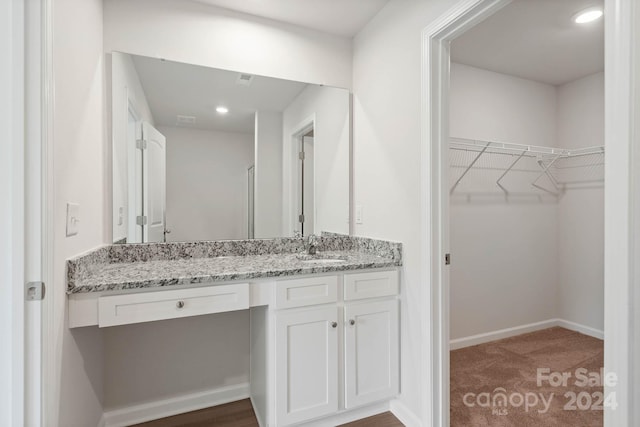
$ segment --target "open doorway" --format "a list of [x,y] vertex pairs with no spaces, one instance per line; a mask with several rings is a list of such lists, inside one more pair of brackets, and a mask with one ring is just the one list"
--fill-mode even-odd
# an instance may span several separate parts
[[[451,42],[449,106],[449,247],[454,258],[449,275],[450,375],[450,426],[479,425],[603,425],[603,384],[576,384],[579,375],[599,375],[604,362],[604,24],[602,18],[581,25],[574,20],[578,12],[604,6],[589,0],[544,1],[515,0]],[[564,376],[571,381],[548,381],[551,374]]]
[[[430,371],[434,397],[433,420],[436,425],[449,425],[449,379],[450,302],[450,274],[449,259],[457,260],[455,252],[449,255],[451,246],[449,205],[452,186],[450,179],[449,145],[450,141],[450,63],[451,43],[464,34],[509,4],[517,4],[523,1],[482,1],[466,2],[452,9],[437,22],[425,29],[425,113],[426,121],[424,142],[425,160],[428,170],[424,183],[426,189],[425,202],[429,214],[425,221],[425,244],[430,254],[431,263],[425,266],[424,277],[433,281],[430,295],[431,321],[432,366]],[[630,77],[623,61],[612,54],[606,56],[607,70],[607,90],[605,114],[608,123],[616,122],[626,131],[625,123],[612,113],[618,108],[627,111],[618,87],[624,88],[626,80]],[[618,329],[612,335],[611,320],[622,330],[620,337],[630,337],[629,327],[624,325],[625,314],[614,312],[608,302],[602,311],[607,319],[607,347],[611,356],[605,364],[608,372],[615,368],[629,373],[630,359],[623,351],[626,346],[618,336]],[[612,145],[616,140],[612,127],[608,126],[603,132],[606,147],[612,149],[616,158],[615,162],[610,160],[609,154],[605,157],[606,189],[600,191],[610,191],[612,185],[609,177],[620,178],[619,185],[624,178],[611,173],[614,163],[624,168],[622,154],[629,141],[623,140],[623,147]],[[612,277],[617,276],[610,267],[617,264],[608,251],[604,251],[605,278],[604,294],[622,303],[624,295],[628,295],[628,286],[623,283],[611,283]],[[615,20],[610,15],[627,6],[626,2],[622,5],[608,4],[607,46],[610,52],[620,52],[627,44],[628,32],[615,33],[610,25]],[[612,210],[615,200],[607,196],[606,203],[609,221],[605,240],[611,249],[611,235],[617,235],[617,227],[611,227],[611,218],[617,216]],[[604,412],[608,425],[618,425],[611,420],[627,420],[629,408],[625,408],[624,412],[610,410],[605,403]],[[543,172],[553,165],[544,159],[535,159]],[[619,383],[617,388],[609,386],[604,387],[605,401],[610,392],[621,390]],[[564,192],[563,185],[552,182],[544,188],[553,192],[556,186]],[[619,77],[620,84],[612,81],[611,70]],[[494,178],[493,183],[497,190],[504,192]],[[621,268],[630,260],[626,256],[620,263]],[[587,148],[576,144],[570,151]],[[489,270],[499,271],[499,267],[484,266]],[[476,153],[476,157],[488,145],[484,144]],[[484,142],[496,142],[495,138],[489,137]],[[495,306],[493,314],[505,306]],[[617,345],[610,343],[609,338],[617,341]],[[626,224],[620,224],[620,228],[625,229]],[[518,308],[516,304],[506,309]],[[584,329],[579,332],[594,332]],[[502,268],[511,267],[503,263]],[[548,29],[547,35],[554,32]],[[488,167],[480,163],[479,167]],[[529,303],[526,299],[521,304]],[[510,55],[503,51],[504,56]]]

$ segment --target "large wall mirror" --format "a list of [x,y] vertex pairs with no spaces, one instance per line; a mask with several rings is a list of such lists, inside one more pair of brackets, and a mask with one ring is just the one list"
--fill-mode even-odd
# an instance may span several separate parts
[[124,243],[262,238],[317,234],[324,231],[349,233],[350,102],[348,90],[260,76],[114,52],[112,58],[113,217],[113,242]]

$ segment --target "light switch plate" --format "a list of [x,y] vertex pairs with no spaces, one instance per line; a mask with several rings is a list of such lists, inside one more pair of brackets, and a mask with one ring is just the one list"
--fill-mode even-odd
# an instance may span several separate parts
[[75,203],[67,203],[66,229],[66,236],[68,237],[73,236],[78,234],[79,230],[79,220],[80,222],[79,213],[79,204]]

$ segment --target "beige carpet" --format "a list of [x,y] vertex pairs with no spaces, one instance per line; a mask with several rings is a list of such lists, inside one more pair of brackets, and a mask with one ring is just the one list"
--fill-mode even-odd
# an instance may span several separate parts
[[[603,425],[602,410],[593,409],[603,387],[574,384],[582,378],[576,376],[576,369],[582,368],[599,374],[603,363],[603,341],[558,327],[454,351],[450,353],[451,368],[451,427],[508,426],[524,427],[529,426],[577,426],[582,427]],[[559,385],[553,386],[547,380],[537,386],[538,368],[550,368],[550,372],[571,373],[566,386]],[[582,397],[572,405],[571,398],[564,395],[568,392]],[[506,395],[506,405],[499,405],[505,401],[499,396],[500,391]],[[529,399],[528,411],[522,401]],[[575,411],[564,409],[566,404]]]

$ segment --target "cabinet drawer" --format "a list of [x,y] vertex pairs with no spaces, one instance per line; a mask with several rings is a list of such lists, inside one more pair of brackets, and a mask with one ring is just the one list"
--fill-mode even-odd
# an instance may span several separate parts
[[398,295],[399,289],[398,270],[373,272],[345,274],[344,279],[344,297],[345,301],[387,296]]
[[99,298],[98,305],[98,327],[104,327],[200,315],[245,309],[249,309],[249,286],[246,282],[240,284],[224,285],[176,290],[167,290],[144,293],[107,296]]
[[275,301],[277,309],[298,307],[336,302],[337,298],[338,279],[337,276],[320,276],[300,279],[285,280],[277,281],[276,286]]

